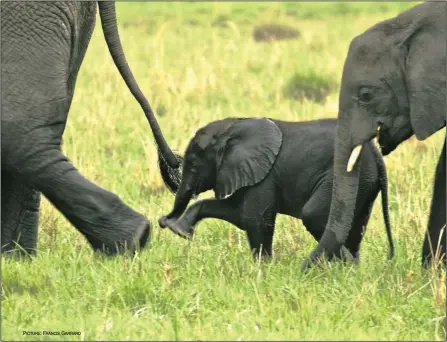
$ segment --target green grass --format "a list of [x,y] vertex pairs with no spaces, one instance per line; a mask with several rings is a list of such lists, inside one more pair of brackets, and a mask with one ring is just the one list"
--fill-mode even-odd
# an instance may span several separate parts
[[[385,159],[388,168],[391,220],[396,246],[396,258],[386,263],[388,250],[379,197],[376,202],[362,247],[362,263],[354,267],[332,264],[305,275],[299,272],[301,263],[316,245],[299,220],[279,216],[277,220],[273,263],[253,264],[244,233],[227,223],[217,220],[207,220],[200,223],[194,243],[182,240],[167,230],[158,229],[157,218],[171,209],[174,196],[165,190],[157,168],[156,151],[149,127],[140,108],[129,92],[112,62],[98,21],[79,78],[64,138],[63,149],[77,168],[91,180],[116,193],[128,204],[148,217],[155,226],[151,246],[133,259],[119,258],[105,259],[94,256],[84,239],[45,199],[42,204],[38,255],[34,261],[19,263],[2,260],[2,336],[4,340],[33,340],[37,337],[23,336],[22,330],[81,331],[81,335],[71,339],[92,340],[439,340],[445,340],[445,273],[423,272],[420,267],[420,253],[429,210],[433,174],[445,132],[440,132],[422,142],[411,138]],[[415,3],[264,3],[118,3],[117,8],[120,31],[127,58],[141,87],[156,111],[164,133],[171,147],[182,153],[194,132],[202,125],[223,117],[262,116],[297,121],[337,116],[338,89],[343,65],[351,39],[379,21],[393,16]],[[253,28],[264,24],[286,25],[300,31],[299,38],[259,44],[253,40]],[[288,96],[289,84],[315,87],[327,94],[321,102]],[[41,340],[70,339],[66,336],[39,336]]]

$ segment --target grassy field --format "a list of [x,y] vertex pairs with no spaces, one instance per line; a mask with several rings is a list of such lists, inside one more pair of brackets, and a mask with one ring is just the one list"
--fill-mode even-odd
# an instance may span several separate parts
[[[354,267],[332,264],[304,275],[299,272],[302,262],[316,245],[299,220],[280,215],[277,220],[273,263],[260,264],[252,262],[244,233],[223,221],[207,220],[199,224],[195,241],[189,242],[158,228],[157,218],[171,209],[174,196],[166,191],[158,172],[155,148],[149,127],[140,108],[129,92],[112,62],[98,21],[79,78],[64,138],[63,149],[78,169],[91,180],[116,193],[127,203],[150,219],[155,228],[150,246],[133,259],[95,257],[81,235],[45,199],[42,203],[38,257],[30,264],[2,260],[2,340],[13,340],[368,340],[445,340],[445,273],[423,272],[420,267],[421,248],[429,210],[433,172],[440,151],[445,130],[422,142],[412,138],[384,159],[388,167],[391,221],[396,245],[396,258],[391,262],[385,262],[388,248],[379,197],[376,202],[362,248],[362,263]],[[141,87],[154,108],[170,146],[182,153],[193,133],[202,125],[223,117],[260,116],[297,121],[337,116],[338,92],[343,64],[351,39],[377,22],[412,7],[415,3],[118,3],[117,8],[120,31],[128,61]],[[291,39],[278,41],[255,41],[254,32],[260,25],[286,25]],[[81,336],[23,336],[23,331],[81,331]]]

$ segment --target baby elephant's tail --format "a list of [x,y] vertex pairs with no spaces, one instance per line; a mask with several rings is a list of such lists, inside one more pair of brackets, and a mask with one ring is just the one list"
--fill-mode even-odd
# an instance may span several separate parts
[[388,208],[388,184],[386,168],[384,160],[382,155],[376,146],[373,143],[373,150],[376,160],[378,166],[380,187],[381,191],[382,201],[382,206],[383,216],[385,224],[389,245],[389,255],[388,259],[391,260],[394,256],[394,245],[392,236],[391,227]]

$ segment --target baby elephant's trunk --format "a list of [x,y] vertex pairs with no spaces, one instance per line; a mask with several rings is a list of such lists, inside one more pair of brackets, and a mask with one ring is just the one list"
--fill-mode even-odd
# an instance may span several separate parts
[[175,221],[179,219],[186,209],[194,193],[194,190],[186,185],[182,182],[179,190],[176,195],[173,210],[166,216],[162,216],[159,220],[159,224],[161,228],[165,228],[168,224],[168,220],[171,221]]

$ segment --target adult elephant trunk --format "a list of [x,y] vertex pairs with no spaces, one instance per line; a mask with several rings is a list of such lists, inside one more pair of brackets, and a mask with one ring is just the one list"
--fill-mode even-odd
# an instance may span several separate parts
[[180,178],[181,162],[181,157],[172,152],[163,136],[159,125],[148,101],[140,89],[131,71],[124,54],[117,26],[116,14],[114,1],[99,1],[98,4],[102,27],[105,39],[109,50],[115,64],[129,89],[142,108],[150,125],[158,148],[159,165],[161,174],[165,183],[171,191],[177,192]]
[[352,225],[355,208],[359,182],[359,172],[361,165],[361,158],[357,158],[357,162],[353,166],[350,172],[347,171],[349,162],[353,148],[351,140],[346,137],[351,137],[350,128],[350,117],[345,115],[340,115],[338,120],[335,144],[334,159],[334,177],[331,207],[329,217],[325,231],[318,245],[305,262],[302,269],[305,270],[324,253],[329,260],[339,254],[342,246],[345,242],[347,238]]

